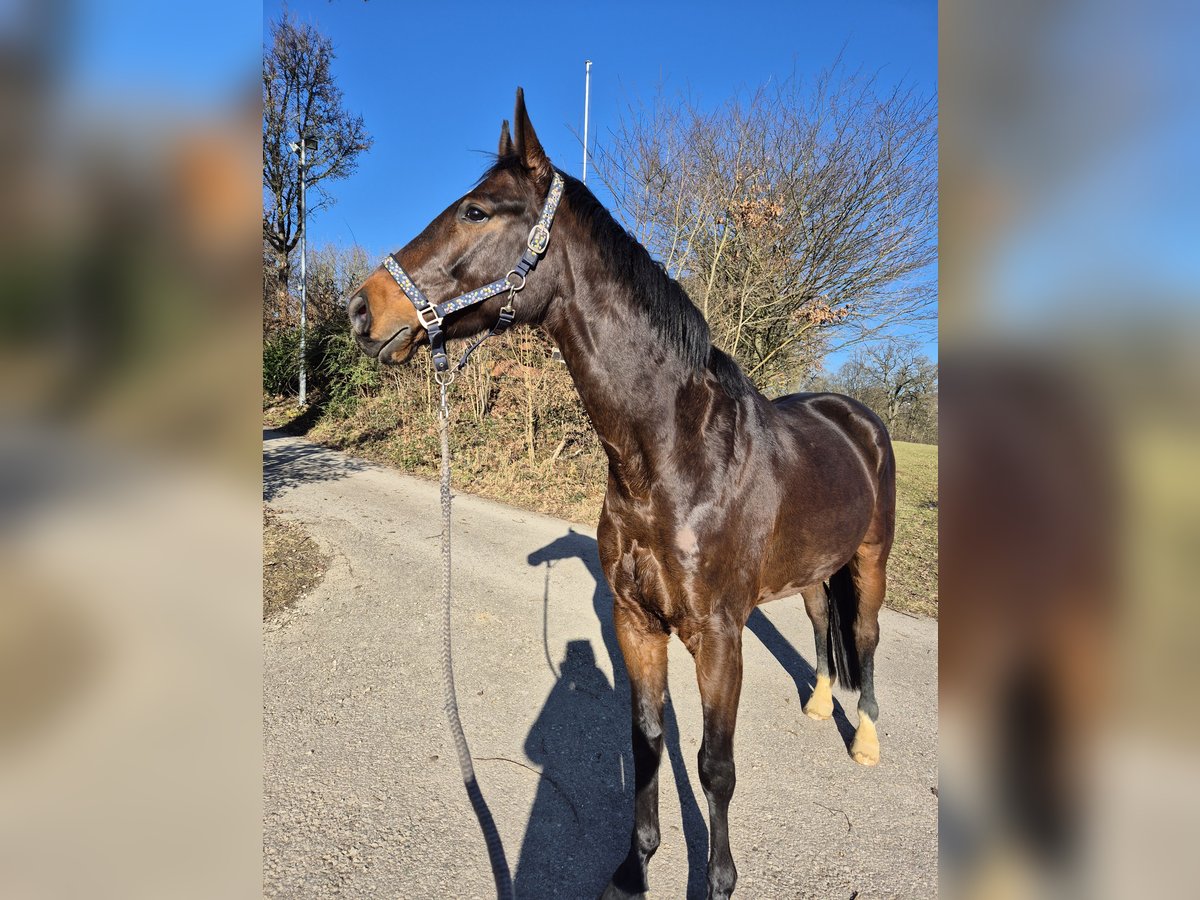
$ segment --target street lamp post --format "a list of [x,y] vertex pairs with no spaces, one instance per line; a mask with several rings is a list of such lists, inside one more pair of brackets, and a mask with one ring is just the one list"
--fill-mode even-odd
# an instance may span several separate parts
[[299,390],[298,405],[303,408],[306,404],[306,185],[307,161],[306,150],[318,150],[318,139],[302,134],[299,142],[290,144],[291,151],[299,153],[299,174],[300,192],[299,196],[300,268],[301,283],[300,288],[301,305],[300,309],[299,374]]

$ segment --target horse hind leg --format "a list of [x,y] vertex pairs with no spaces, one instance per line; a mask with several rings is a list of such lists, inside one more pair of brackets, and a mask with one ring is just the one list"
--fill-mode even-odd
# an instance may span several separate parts
[[831,577],[829,586],[834,654],[837,672],[846,686],[861,691],[858,705],[859,723],[850,752],[854,761],[867,766],[876,766],[880,757],[880,746],[876,727],[879,711],[874,689],[874,659],[879,637],[879,615],[886,589],[886,563],[890,542],[877,543],[863,542],[849,563]]
[[816,720],[828,720],[833,714],[832,686],[836,677],[832,655],[830,636],[830,618],[828,593],[823,582],[801,590],[806,610],[813,625],[815,642],[816,680],[813,691],[804,706],[805,714]]

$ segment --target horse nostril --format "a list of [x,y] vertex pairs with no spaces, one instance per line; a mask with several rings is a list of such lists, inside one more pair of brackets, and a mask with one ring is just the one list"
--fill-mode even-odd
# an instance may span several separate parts
[[347,310],[353,332],[358,335],[366,335],[370,329],[370,312],[368,303],[362,294],[357,294],[348,305]]

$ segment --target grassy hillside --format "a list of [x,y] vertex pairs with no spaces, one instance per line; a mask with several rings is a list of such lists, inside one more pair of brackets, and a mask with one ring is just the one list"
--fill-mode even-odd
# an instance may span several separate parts
[[[538,411],[540,430],[533,440],[523,428],[521,394],[501,394],[487,415],[473,415],[462,385],[454,405],[452,438],[456,489],[591,526],[596,525],[606,483],[606,461],[595,434],[552,409]],[[433,396],[415,387],[402,393],[390,390],[362,398],[350,411],[313,410],[297,421],[293,401],[265,402],[264,424],[304,433],[310,440],[426,478],[437,478],[439,460]],[[897,533],[889,564],[888,605],[908,613],[937,616],[937,446],[897,442],[898,492]],[[564,397],[563,403],[577,404],[568,380],[550,395]]]

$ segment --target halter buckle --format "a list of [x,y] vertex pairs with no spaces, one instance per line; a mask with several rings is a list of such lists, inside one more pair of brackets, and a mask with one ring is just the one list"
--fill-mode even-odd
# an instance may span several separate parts
[[432,306],[428,306],[417,310],[417,314],[423,326],[428,331],[431,326],[440,326],[442,319],[438,314],[436,308]]
[[547,249],[550,236],[549,228],[540,222],[531,229],[528,237],[527,244],[528,248],[536,255],[541,255]]

